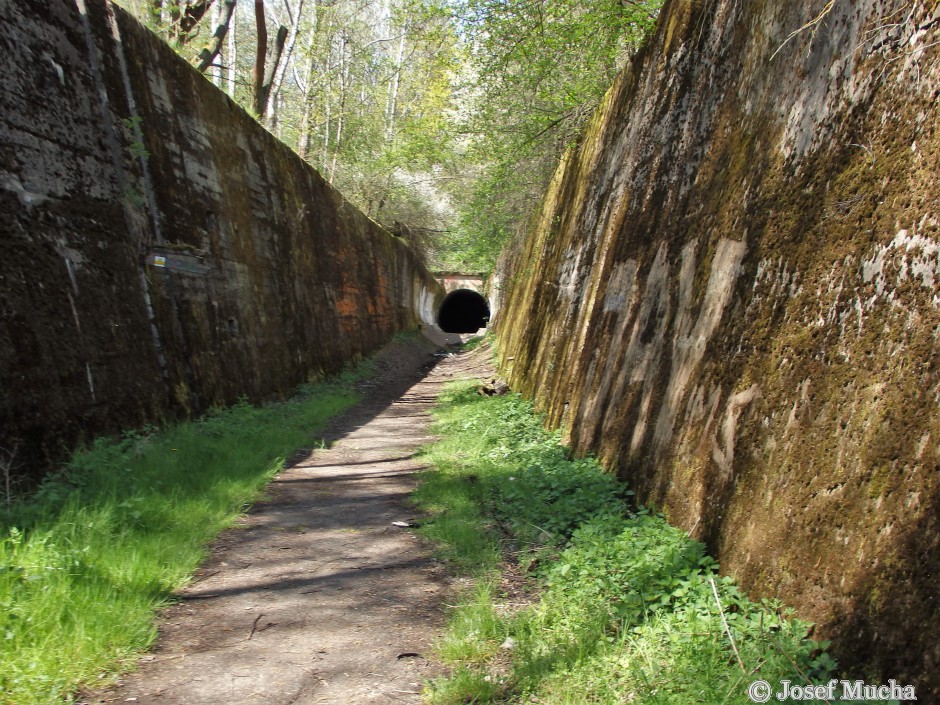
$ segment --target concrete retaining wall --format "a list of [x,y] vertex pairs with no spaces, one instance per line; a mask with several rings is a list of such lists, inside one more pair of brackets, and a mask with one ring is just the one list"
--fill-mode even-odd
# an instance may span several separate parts
[[508,259],[501,273],[502,305],[497,323],[503,367],[513,386],[536,398],[552,425],[564,426],[577,452],[597,454],[676,524],[704,540],[752,595],[777,596],[818,625],[816,636],[833,638],[837,656],[858,675],[915,683],[921,701],[940,702],[940,597],[940,342],[940,9],[935,2],[888,0],[837,2],[817,27],[795,32],[818,16],[826,2],[667,2],[652,42],[613,86],[580,144],[561,165],[523,252]]
[[313,170],[125,12],[99,0],[0,0],[0,67],[6,87],[0,94],[0,403],[0,447],[16,452],[14,463],[21,474],[38,475],[80,439],[233,402],[244,394],[254,401],[286,395],[299,384],[337,370],[387,341],[396,331],[433,323],[435,306],[444,292],[404,244],[352,207]]

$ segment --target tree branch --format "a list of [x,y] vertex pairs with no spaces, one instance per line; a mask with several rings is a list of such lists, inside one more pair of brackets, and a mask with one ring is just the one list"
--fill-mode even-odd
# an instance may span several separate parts
[[265,70],[265,62],[268,49],[268,43],[264,5],[264,0],[255,0],[254,5],[257,31],[256,55],[252,75],[254,111],[259,116],[263,114],[265,103],[263,89]]
[[267,111],[274,76],[283,54],[288,34],[288,28],[282,25],[278,29],[273,46],[267,61],[267,66],[264,72],[262,81],[259,88],[259,92],[256,96],[256,104],[257,114],[259,118],[263,117]]
[[223,4],[221,17],[209,44],[202,49],[196,60],[196,66],[199,71],[204,73],[212,66],[215,59],[221,51],[222,45],[226,37],[237,0],[224,0]]

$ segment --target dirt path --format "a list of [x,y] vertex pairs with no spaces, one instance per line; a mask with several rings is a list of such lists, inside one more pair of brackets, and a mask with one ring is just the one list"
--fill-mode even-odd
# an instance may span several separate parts
[[164,612],[156,651],[141,660],[140,668],[111,689],[83,696],[86,703],[134,702],[167,705],[276,705],[420,703],[421,680],[437,671],[427,657],[428,648],[441,627],[449,583],[443,568],[432,560],[430,548],[409,530],[392,524],[416,517],[407,500],[422,466],[414,451],[428,440],[429,410],[442,385],[453,378],[488,375],[485,356],[472,353],[440,358],[431,345],[397,342],[378,356],[379,376],[368,385],[366,399],[334,421],[326,435],[333,442],[330,448],[309,453],[280,475],[267,495],[238,525],[221,537],[193,583],[180,594],[181,601]]

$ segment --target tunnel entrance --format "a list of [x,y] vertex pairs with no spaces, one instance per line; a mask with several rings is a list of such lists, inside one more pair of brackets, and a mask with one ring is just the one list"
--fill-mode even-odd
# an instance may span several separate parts
[[489,306],[483,296],[474,291],[466,289],[460,289],[451,292],[443,299],[437,314],[437,323],[440,329],[447,333],[475,333],[481,328],[486,327],[490,316]]

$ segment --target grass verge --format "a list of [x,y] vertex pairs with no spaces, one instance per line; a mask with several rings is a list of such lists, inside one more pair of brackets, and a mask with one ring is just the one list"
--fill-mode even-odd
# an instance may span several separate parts
[[494,333],[490,330],[487,330],[482,334],[471,338],[465,342],[460,347],[461,352],[469,352],[477,349],[487,344],[491,349],[495,348],[496,342]]
[[[468,584],[436,649],[453,670],[450,677],[431,681],[426,690],[426,701],[435,705],[466,703],[511,703],[672,705],[750,703],[746,688],[759,678],[779,688],[784,679],[796,686],[829,682],[837,666],[825,651],[827,644],[806,638],[808,627],[777,602],[749,600],[705,552],[704,546],[670,525],[659,514],[630,503],[631,493],[591,459],[573,459],[519,396],[487,397],[477,394],[478,382],[450,386],[441,397],[435,430],[443,439],[425,451],[434,470],[428,472],[414,498],[431,515],[423,529]],[[515,608],[499,572],[505,558],[526,574],[531,597]]]
[[257,407],[243,403],[167,429],[128,433],[119,440],[98,440],[91,449],[76,454],[63,472],[44,481],[36,494],[0,511],[0,703],[22,705],[68,702],[77,688],[98,682],[124,667],[155,639],[154,615],[188,579],[206,555],[208,542],[242,514],[295,450],[309,445],[324,422],[359,399],[351,384],[373,370],[368,360],[353,371],[327,382],[306,386],[290,401]]

